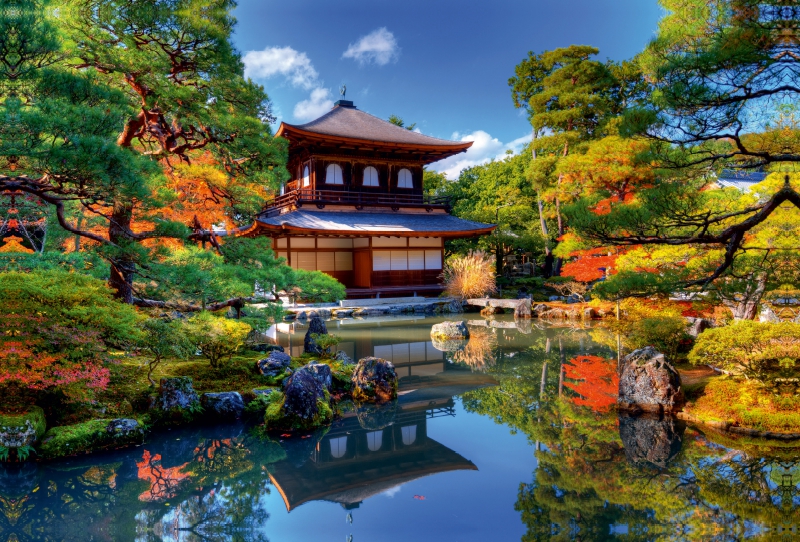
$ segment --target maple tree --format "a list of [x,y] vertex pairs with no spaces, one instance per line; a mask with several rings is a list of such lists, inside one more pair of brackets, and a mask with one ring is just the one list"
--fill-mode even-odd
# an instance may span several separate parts
[[576,392],[578,396],[569,399],[576,405],[588,407],[597,412],[607,412],[616,404],[619,385],[619,377],[617,373],[616,361],[593,355],[584,355],[570,359],[564,367],[566,377],[578,382],[565,382],[565,386]]

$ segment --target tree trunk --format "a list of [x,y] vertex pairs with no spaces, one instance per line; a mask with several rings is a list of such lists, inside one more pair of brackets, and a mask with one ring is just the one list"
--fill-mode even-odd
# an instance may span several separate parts
[[755,281],[748,284],[741,299],[723,301],[727,307],[731,310],[735,320],[754,320],[758,315],[758,311],[761,300],[766,289],[767,275],[764,273],[757,277]]
[[559,375],[558,394],[560,398],[563,390],[564,366],[566,361],[565,352],[563,347],[563,343],[561,338],[559,338],[559,348],[560,362]]
[[[115,256],[111,261],[111,270],[109,284],[116,292],[115,296],[126,304],[133,304],[134,299],[132,283],[136,268],[135,262],[130,256],[123,253]],[[132,241],[130,236],[132,217],[132,206],[120,204],[114,207],[109,226],[109,240],[119,246],[124,252]]]

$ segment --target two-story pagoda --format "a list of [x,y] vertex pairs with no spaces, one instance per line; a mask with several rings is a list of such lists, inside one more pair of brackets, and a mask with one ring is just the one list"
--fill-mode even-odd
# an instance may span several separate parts
[[436,293],[440,291],[444,240],[482,235],[491,232],[495,226],[460,219],[449,214],[449,203],[445,198],[424,196],[422,185],[424,165],[466,151],[473,143],[442,140],[408,130],[358,110],[351,101],[339,100],[330,112],[311,122],[301,125],[281,124],[277,135],[289,140],[288,168],[292,177],[272,203],[258,216],[253,233],[272,236],[275,253],[295,268],[322,271],[333,276],[347,287],[349,297],[373,296],[377,294]]

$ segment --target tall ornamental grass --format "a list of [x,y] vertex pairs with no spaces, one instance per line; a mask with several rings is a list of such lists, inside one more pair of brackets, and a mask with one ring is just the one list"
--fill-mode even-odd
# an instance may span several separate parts
[[478,298],[487,296],[497,291],[494,261],[488,255],[481,251],[475,251],[466,255],[454,256],[448,259],[443,272],[444,284],[448,295],[462,300],[470,298]]

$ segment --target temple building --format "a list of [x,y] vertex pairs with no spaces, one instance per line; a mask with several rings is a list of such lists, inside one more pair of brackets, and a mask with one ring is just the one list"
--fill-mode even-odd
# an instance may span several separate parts
[[426,196],[423,192],[423,166],[465,151],[473,143],[442,140],[411,131],[358,110],[351,101],[339,100],[330,112],[311,122],[301,125],[281,124],[276,136],[286,138],[289,143],[288,169],[293,177],[258,217],[252,234],[272,236],[274,251],[293,268],[322,271],[336,278],[348,288],[348,297],[371,297],[381,294],[425,293],[436,294],[442,290],[439,277],[442,272],[445,240],[483,235],[491,232],[495,226],[461,219],[450,215],[447,198]]

